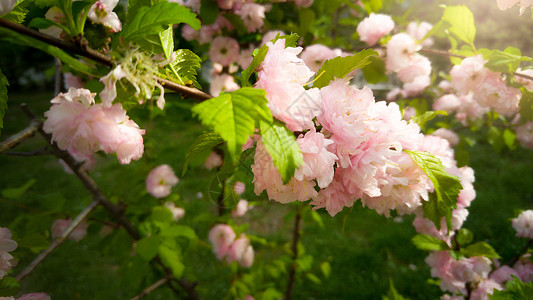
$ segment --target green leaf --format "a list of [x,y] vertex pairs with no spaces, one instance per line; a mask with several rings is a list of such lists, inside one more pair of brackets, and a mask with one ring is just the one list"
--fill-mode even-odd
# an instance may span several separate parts
[[484,256],[488,258],[495,258],[499,259],[500,257],[497,253],[493,248],[493,247],[488,244],[485,242],[479,242],[462,249],[461,252],[465,255],[469,257],[480,256]]
[[156,206],[152,208],[152,214],[151,216],[153,221],[161,223],[166,224],[172,223],[174,221],[172,212],[171,212],[169,208],[165,206]]
[[367,82],[371,84],[376,84],[380,82],[384,82],[388,81],[388,77],[386,74],[385,64],[383,60],[377,57],[371,57],[370,59],[371,63],[366,66],[362,69],[364,77]]
[[383,4],[382,0],[362,0],[364,7],[368,14],[379,11],[382,8]]
[[161,231],[160,235],[164,237],[178,237],[180,236],[188,238],[190,240],[197,240],[198,238],[195,232],[191,227],[183,225],[173,225],[171,226],[166,228]]
[[521,100],[520,101],[520,118],[529,121],[533,120],[533,92],[531,92],[525,88],[521,88],[522,96]]
[[306,275],[307,279],[316,284],[320,284],[321,282],[321,280],[315,275],[311,273],[306,273]]
[[49,7],[51,6],[55,6],[60,7],[61,5],[61,1],[59,0],[35,0],[35,3],[38,7],[43,8]]
[[496,50],[490,50],[484,53],[483,57],[488,60],[485,66],[491,70],[498,72],[507,72],[511,73],[516,71],[522,61],[531,62],[533,61],[533,59],[522,55],[519,49],[512,47],[507,47],[504,51]]
[[446,21],[451,25],[448,29],[449,32],[459,39],[472,46],[474,45],[474,42],[476,31],[473,13],[464,5],[459,5],[457,6],[446,6],[443,13],[442,20]]
[[7,297],[15,295],[20,289],[21,288],[20,284],[15,278],[11,277],[4,277],[4,278],[0,280],[0,297]]
[[513,275],[513,279],[507,282],[504,290],[499,290],[495,289],[493,295],[489,297],[492,300],[533,300],[533,282],[524,283],[520,279]]
[[465,228],[461,228],[458,232],[456,239],[459,244],[459,245],[464,246],[469,243],[472,242],[474,234],[469,230]]
[[425,217],[433,221],[437,228],[440,229],[441,218],[445,217],[448,229],[449,231],[452,227],[451,220],[451,212],[456,208],[458,194],[462,188],[459,177],[453,176],[446,172],[439,158],[428,152],[414,151],[404,150],[413,160],[426,174],[432,182],[436,193],[430,194],[430,199],[423,204],[424,216]]
[[173,72],[168,74],[177,80],[179,84],[186,85],[194,84],[196,87],[198,84],[196,79],[197,73],[197,69],[199,69],[201,65],[201,58],[189,49],[180,49],[175,52],[176,56],[175,60],[168,65],[168,66]]
[[331,267],[330,263],[326,261],[327,262],[322,263],[320,266],[321,271],[325,278],[329,278],[329,277],[331,273]]
[[7,188],[2,190],[1,193],[3,197],[11,199],[17,199],[21,197],[28,189],[36,183],[36,179],[31,179],[23,185],[17,188]]
[[313,84],[313,87],[321,88],[328,85],[330,82],[336,78],[343,78],[356,69],[364,67],[368,65],[372,62],[370,58],[374,56],[378,56],[378,53],[375,51],[370,49],[366,49],[361,51],[354,55],[345,57],[337,57],[332,59],[326,60],[323,66],[319,70],[316,75],[317,77]]
[[49,244],[49,243],[47,238],[40,234],[34,233],[19,239],[17,239],[17,243],[20,248],[26,248],[30,249],[33,253],[38,253],[47,248],[48,248]]
[[15,5],[11,11],[6,15],[2,16],[3,17],[1,18],[14,23],[20,24],[24,22],[26,16],[29,12],[30,11],[26,8],[30,1],[28,0],[23,0],[21,1],[19,0]]
[[200,28],[200,22],[196,17],[196,15],[187,8],[176,3],[160,2],[150,7],[144,6],[138,9],[132,20],[125,25],[122,31],[122,36],[125,40],[134,41],[142,39],[147,35],[158,33],[167,29],[170,25],[182,23],[185,23],[197,30]]
[[513,150],[517,149],[517,148],[519,144],[516,138],[516,133],[511,130],[508,128],[507,127],[504,131],[502,136],[505,144],[508,148],[508,149]]
[[250,86],[250,84],[249,79],[252,74],[259,66],[265,58],[267,53],[268,53],[268,46],[264,45],[257,51],[257,52],[254,56],[252,61],[245,71],[244,70],[241,74],[241,84],[243,87]]
[[447,244],[443,241],[435,237],[423,234],[418,234],[412,238],[412,242],[417,248],[421,250],[430,251],[449,250],[449,248]]
[[311,210],[311,216],[316,223],[322,228],[324,228],[324,226],[322,218],[320,214],[313,210]]
[[144,260],[149,261],[153,259],[157,254],[158,253],[159,245],[161,244],[161,240],[159,236],[155,235],[154,236],[150,236],[140,239],[136,244],[136,251]]
[[278,33],[274,39],[273,38],[272,43],[276,43],[277,40],[284,39],[285,41],[285,48],[290,47],[296,47],[298,43],[298,41],[300,37],[299,35],[295,33],[291,33],[290,35],[282,35]]
[[494,126],[491,126],[488,131],[488,137],[487,135],[488,143],[492,145],[496,152],[500,152],[503,149],[504,145],[504,140],[502,135],[502,131],[498,128]]
[[182,176],[186,173],[189,164],[194,158],[208,150],[209,150],[216,146],[221,145],[224,141],[218,133],[210,131],[206,132],[202,132],[204,133],[196,139],[194,143],[190,146],[186,155],[186,159],[183,167]]
[[247,35],[248,31],[241,17],[235,14],[226,12],[222,16],[228,20],[233,26],[237,32],[237,35],[240,36]]
[[174,50],[173,30],[170,25],[167,29],[162,31],[158,33],[148,35],[142,39],[138,39],[136,42],[141,48],[155,55],[163,53],[166,59],[169,59]]
[[48,28],[52,26],[57,26],[63,28],[65,27],[49,19],[43,18],[33,18],[28,25],[28,27],[39,29],[43,29]]
[[8,98],[7,91],[8,93],[7,87],[9,84],[7,79],[3,73],[1,69],[0,70],[0,134],[3,127],[3,120],[8,107],[7,102]]
[[165,245],[160,245],[158,251],[160,257],[164,265],[170,268],[175,278],[181,278],[182,275],[185,268],[185,266],[183,265],[180,253],[178,249],[172,249]]
[[220,135],[223,140],[226,141],[229,153],[233,163],[237,163],[242,147],[247,141],[249,137],[254,134],[255,126],[259,120],[271,121],[272,117],[267,106],[266,94],[264,90],[251,88],[242,88],[238,90],[230,93],[222,93],[217,98],[212,98],[197,105],[192,110],[194,115],[198,116],[204,126],[211,128]]
[[213,0],[201,0],[200,12],[200,16],[202,20],[204,25],[208,25],[213,24],[216,20],[220,12],[217,1]]
[[296,169],[303,165],[303,157],[298,143],[297,143],[293,133],[279,120],[274,120],[274,122],[260,122],[260,126],[262,141],[263,144],[270,155],[274,164],[280,173],[284,184],[288,183],[293,176]]
[[259,299],[260,300],[275,300],[282,299],[284,295],[279,291],[274,288],[270,287],[264,291]]
[[431,120],[435,118],[436,116],[441,115],[447,116],[448,115],[446,111],[427,111],[421,115],[413,117],[410,120],[418,124],[421,128],[425,128],[426,123]]
[[396,290],[393,282],[391,278],[390,281],[390,288],[388,293],[381,298],[384,300],[407,300],[410,298],[406,298],[399,294],[397,290]]
[[77,71],[96,77],[102,77],[105,73],[103,74],[100,72],[93,66],[86,64],[71,56],[65,52],[55,47],[28,36],[24,36],[10,30],[4,28],[0,28],[0,36],[5,38],[8,41],[17,44],[31,47],[39,49],[51,55],[60,59],[63,63],[67,65],[71,68]]

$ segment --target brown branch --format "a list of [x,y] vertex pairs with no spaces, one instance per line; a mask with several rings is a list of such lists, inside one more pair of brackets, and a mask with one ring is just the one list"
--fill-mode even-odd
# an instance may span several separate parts
[[16,280],[20,281],[28,275],[54,250],[65,240],[68,236],[87,216],[99,203],[96,201],[92,201],[81,213],[77,215],[68,227],[62,232],[60,236],[55,239],[49,246],[49,247],[38,255],[23,271],[16,276]]
[[[3,19],[0,19],[0,26],[10,29],[18,33],[29,36],[52,45],[61,49],[66,50],[81,56],[85,57],[112,68],[114,65],[112,58],[102,54],[86,46],[72,44],[56,38],[18,24],[13,23]],[[194,99],[201,100],[205,100],[213,97],[200,90],[175,83],[171,81],[155,76],[153,78],[168,89]]]
[[55,58],[55,63],[56,71],[55,76],[54,95],[58,95],[62,90],[63,83],[62,64],[61,60],[60,60],[57,58]]
[[439,50],[431,49],[422,49],[418,51],[420,53],[437,55],[441,56],[452,57],[462,58],[463,59],[467,57],[462,55],[461,55],[448,52],[448,51]]
[[[29,109],[26,104],[22,104],[21,106],[24,112],[33,120],[38,120],[40,124],[38,128],[39,133],[43,136],[52,149],[55,155],[66,163],[82,183],[86,189],[90,191],[93,196],[94,201],[103,206],[111,215],[127,232],[134,240],[138,240],[142,237],[136,228],[124,214],[124,209],[120,205],[116,205],[110,202],[107,198],[101,191],[95,181],[88,174],[79,162],[78,162],[66,151],[60,149],[56,143],[52,142],[51,135],[45,132],[42,128],[42,123]],[[195,290],[196,283],[190,282],[183,278],[175,279],[175,280],[184,290],[187,294],[189,299],[201,299]],[[163,264],[159,257],[155,256],[154,261],[162,267],[167,275],[171,276],[172,271]]]
[[300,237],[300,232],[301,216],[299,208],[295,217],[291,250],[292,250],[292,262],[290,267],[287,287],[285,295],[285,300],[291,300],[292,294],[295,278],[296,265],[296,261],[298,257],[298,244]]
[[2,153],[12,148],[13,148],[25,140],[33,136],[38,130],[41,123],[41,121],[37,119],[35,119],[30,122],[30,125],[18,133],[16,133],[0,144],[0,153]]
[[168,281],[168,278],[164,277],[165,278],[162,278],[153,284],[146,288],[138,295],[130,299],[131,300],[138,300],[142,298],[150,293],[159,287],[164,284]]
[[33,151],[25,152],[8,151],[4,152],[6,154],[4,155],[19,156],[29,157],[34,156],[40,156],[53,155],[48,149],[48,147],[43,147],[45,148],[38,149]]

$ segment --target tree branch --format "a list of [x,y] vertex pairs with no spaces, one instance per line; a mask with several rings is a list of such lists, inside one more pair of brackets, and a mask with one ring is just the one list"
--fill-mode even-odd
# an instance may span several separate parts
[[510,267],[511,267],[519,260],[521,256],[527,252],[529,248],[533,245],[533,239],[529,239],[528,241],[516,255],[509,260],[506,264],[507,265]]
[[41,121],[37,119],[33,119],[30,123],[30,125],[18,133],[16,133],[0,144],[0,153],[2,153],[12,148],[13,148],[25,140],[33,136],[38,130],[41,123]]
[[150,293],[159,287],[164,284],[169,280],[167,279],[169,278],[165,277],[163,278],[162,278],[153,284],[146,288],[138,295],[130,299],[131,300],[138,300],[142,298]]
[[33,151],[25,152],[8,151],[4,152],[6,155],[17,156],[22,156],[26,157],[35,156],[39,156],[54,155],[49,151],[48,147],[44,147]]
[[[29,36],[64,50],[66,50],[81,56],[85,57],[109,67],[113,67],[114,65],[112,58],[102,54],[86,46],[72,44],[56,38],[18,24],[13,23],[4,19],[0,19],[0,26],[7,28],[21,34]],[[168,89],[184,95],[191,98],[199,100],[205,100],[213,97],[200,90],[175,83],[171,81],[155,76],[153,78]]]
[[76,217],[66,229],[62,232],[60,236],[55,239],[49,246],[49,247],[38,255],[23,271],[16,276],[16,280],[20,281],[28,275],[54,250],[65,240],[68,236],[87,216],[98,204],[98,202],[93,200],[81,213],[76,216]]
[[298,257],[298,244],[300,236],[300,232],[301,216],[299,208],[294,220],[294,224],[292,244],[291,249],[293,253],[292,261],[289,272],[288,283],[285,296],[285,300],[290,300],[292,296],[292,292],[294,284],[296,267],[296,260]]

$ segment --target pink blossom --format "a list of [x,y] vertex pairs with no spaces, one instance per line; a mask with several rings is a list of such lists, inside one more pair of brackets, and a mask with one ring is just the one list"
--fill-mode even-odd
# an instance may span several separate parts
[[413,117],[417,116],[416,115],[416,110],[415,108],[410,106],[405,106],[403,110],[403,115],[402,119],[408,121]]
[[438,111],[442,110],[447,112],[450,113],[455,111],[461,106],[461,102],[458,97],[454,94],[447,94],[443,96],[442,96],[436,100],[433,104],[433,110]]
[[533,122],[527,122],[515,128],[516,133],[516,137],[524,147],[528,148],[533,149]]
[[212,228],[209,233],[209,240],[213,246],[213,250],[216,255],[218,259],[222,259],[229,254],[230,248],[236,237],[236,235],[231,226],[224,224],[218,224]]
[[225,92],[234,91],[240,88],[241,87],[237,84],[232,76],[228,74],[223,74],[219,75],[212,76],[212,80],[210,84],[210,94],[215,97],[219,96],[221,92]]
[[237,63],[243,70],[247,68],[251,63],[253,60],[252,54],[254,50],[253,46],[251,46],[247,49],[241,49],[241,51],[238,58]]
[[394,22],[390,16],[382,14],[377,14],[371,13],[370,15],[359,23],[356,30],[360,37],[360,40],[366,42],[370,47],[376,44],[380,38],[390,33],[395,26]]
[[199,32],[191,27],[190,25],[186,24],[182,27],[182,29],[181,33],[183,38],[188,41],[196,40],[199,35]]
[[[533,80],[528,79],[515,75],[515,80],[525,86],[528,90],[533,91]],[[517,71],[517,73],[529,76],[533,76],[533,69],[527,69],[523,70],[519,68]]]
[[163,198],[170,195],[172,187],[176,185],[179,181],[174,172],[172,168],[168,164],[163,164],[151,170],[146,179],[146,188],[148,192],[153,196],[157,198]]
[[248,210],[249,208],[248,201],[241,199],[237,204],[235,210],[232,210],[232,215],[234,218],[238,217],[242,217]]
[[0,16],[7,14],[12,10],[17,1],[18,0],[6,0],[1,2],[0,3]]
[[113,10],[119,2],[118,0],[99,0],[91,6],[88,13],[88,17],[92,22],[101,24],[105,26],[110,28],[112,32],[117,32],[121,30],[121,24],[120,20],[117,15]]
[[294,4],[295,3],[297,7],[309,7],[313,4],[314,0],[294,0]]
[[0,228],[0,279],[2,279],[7,273],[16,263],[14,259],[8,252],[14,251],[18,245],[16,242],[11,239],[12,235],[10,230],[7,228]]
[[5,251],[0,251],[0,279],[4,277],[11,268],[15,266],[17,262],[14,258],[14,257]]
[[[418,41],[421,41],[426,35],[433,27],[430,23],[424,22],[416,23],[418,22],[410,22],[408,25],[406,30],[408,34]],[[429,38],[428,38],[421,43],[422,46],[431,46],[433,43],[433,39]]]
[[[73,220],[67,219],[58,219],[53,222],[51,229],[51,235],[52,239],[57,239],[71,224]],[[88,226],[87,222],[83,221],[75,227],[69,235],[68,238],[72,240],[77,242],[84,238],[87,234],[87,230]]]
[[464,300],[464,297],[455,295],[451,296],[451,295],[446,294],[441,297],[441,300]]
[[324,189],[319,192],[317,196],[310,204],[314,206],[313,209],[325,208],[328,213],[333,217],[345,207],[352,207],[356,199],[353,195],[348,194],[342,183],[342,175],[336,175],[333,181]]
[[213,168],[217,168],[221,166],[223,162],[222,159],[222,157],[214,151],[210,153],[210,154],[206,160],[204,164],[204,165],[207,169],[212,170]]
[[224,10],[228,10],[232,8],[233,6],[233,0],[217,0],[217,1],[219,8],[223,9]]
[[512,279],[512,276],[520,277],[518,273],[513,269],[506,265],[504,265],[497,269],[490,275],[490,279],[491,279],[500,284],[502,284],[506,282],[507,281]]
[[503,11],[504,11],[512,7],[516,4],[519,3],[520,9],[520,15],[522,15],[527,8],[532,5],[533,5],[533,2],[530,0],[497,0],[497,4],[499,9]]
[[44,293],[33,293],[29,294],[26,294],[19,298],[16,299],[18,300],[51,300],[50,296]]
[[229,263],[236,261],[242,266],[248,268],[253,264],[254,256],[254,252],[253,248],[250,244],[249,239],[243,234],[231,244],[228,254],[226,258]]
[[513,219],[512,222],[513,228],[517,231],[516,236],[521,237],[532,239],[533,239],[533,210],[527,210],[520,213],[518,217]]
[[183,208],[175,206],[175,203],[170,201],[168,201],[163,204],[172,212],[172,213],[174,221],[177,221],[185,216],[185,211]]
[[533,264],[530,260],[530,254],[524,254],[519,260],[513,267],[514,269],[518,274],[519,279],[524,282],[532,282],[533,280]]
[[244,23],[249,33],[250,32],[255,32],[264,25],[265,12],[266,8],[265,6],[251,2],[245,2],[234,12],[240,16]]
[[116,88],[116,82],[125,77],[126,77],[126,74],[120,65],[117,66],[105,76],[99,80],[104,84],[104,89],[100,92],[100,96],[102,100],[102,104],[106,107],[110,107],[117,95]]
[[235,181],[233,188],[236,194],[238,195],[242,195],[244,193],[245,189],[245,184],[243,182],[237,181],[236,183]]
[[316,197],[317,193],[314,188],[316,182],[307,180],[302,181],[292,178],[289,183],[284,185],[280,174],[278,170],[274,165],[270,156],[261,141],[261,140],[258,141],[254,159],[254,163],[252,166],[252,171],[254,175],[254,192],[258,195],[264,190],[266,190],[270,200],[274,200],[283,203],[287,203],[295,201],[306,201],[312,198]]
[[468,57],[463,60],[460,65],[455,65],[450,72],[451,78],[451,84],[454,89],[461,95],[468,94],[471,90],[479,85],[491,71],[490,71],[483,66],[487,61],[483,59],[482,55],[475,55],[477,56]]
[[519,89],[510,87],[502,79],[499,73],[487,72],[485,78],[475,87],[474,94],[474,99],[483,107],[493,108],[496,112],[505,116],[511,116],[519,111],[519,103],[522,95]]
[[447,140],[452,147],[458,144],[459,140],[459,139],[458,135],[454,132],[448,129],[444,128],[440,128],[438,129],[431,134]]
[[322,66],[325,61],[342,55],[342,51],[339,49],[331,49],[323,45],[319,44],[315,44],[305,48],[301,54],[301,57],[310,70],[316,73]]
[[228,66],[232,63],[236,62],[238,58],[239,54],[239,47],[238,42],[234,39],[229,37],[219,36],[213,40],[209,53],[210,59],[214,62],[219,63],[224,66]]
[[424,261],[431,267],[431,276],[441,278],[440,288],[445,291],[466,293],[465,282],[456,279],[453,275],[453,265],[455,261],[450,256],[448,251],[436,251],[431,253]]
[[265,33],[262,38],[260,46],[266,45],[267,43],[272,41],[277,35],[282,36],[286,35],[285,32],[278,30],[273,30]]
[[297,140],[303,155],[304,165],[295,171],[294,178],[301,181],[306,180],[311,180],[316,179],[319,187],[324,188],[328,186],[333,179],[334,171],[334,166],[337,156],[327,150],[328,145],[332,145],[333,141],[325,138],[322,133],[317,133],[315,129],[313,128],[304,135],[306,136],[300,135]]
[[400,33],[393,36],[390,40],[387,45],[386,67],[387,71],[392,72],[390,71],[397,72],[402,69],[408,67],[410,63],[411,57],[414,53],[420,49],[420,45],[410,36],[404,33]]
[[74,75],[71,73],[64,73],[63,76],[64,82],[64,86],[67,90],[71,88],[83,88],[84,84],[83,80],[79,77]]
[[489,300],[489,295],[492,295],[495,289],[498,290],[503,290],[503,288],[505,288],[495,281],[491,279],[488,279],[483,281],[478,284],[477,288],[472,291],[469,299],[474,300]]
[[[66,21],[65,17],[62,10],[59,7],[53,6],[45,13],[45,18],[55,22],[59,24],[65,25]],[[47,28],[39,29],[40,32],[54,37],[60,39],[63,33],[63,29],[57,26],[53,25]]]

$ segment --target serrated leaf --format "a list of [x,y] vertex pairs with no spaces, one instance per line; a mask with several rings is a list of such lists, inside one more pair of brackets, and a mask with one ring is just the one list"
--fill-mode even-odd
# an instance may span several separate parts
[[271,157],[275,167],[277,168],[281,175],[284,184],[288,183],[294,175],[295,170],[299,168],[303,163],[303,157],[298,143],[292,132],[279,120],[274,120],[274,122],[260,122],[260,126],[262,142]]
[[244,70],[241,74],[241,86],[246,87],[246,86],[250,86],[249,79],[250,77],[263,61],[265,58],[268,52],[268,46],[264,45],[257,51],[257,52],[254,56],[252,61],[245,71]]
[[55,6],[60,7],[61,5],[61,4],[60,0],[35,0],[35,2],[34,2],[38,7],[43,8],[49,7],[51,6]]
[[386,74],[385,64],[383,60],[377,57],[371,57],[370,59],[371,63],[366,66],[362,69],[364,77],[367,82],[371,84],[376,84],[382,82],[388,81],[388,77]]
[[174,50],[173,30],[170,25],[167,29],[157,33],[148,35],[142,39],[138,39],[136,42],[141,48],[155,55],[160,54],[164,54],[165,58],[169,59]]
[[29,3],[31,1],[27,0],[23,0],[21,1],[17,1],[17,2],[11,11],[6,15],[2,16],[2,19],[4,19],[14,23],[20,24],[24,22],[26,16],[29,12],[29,11],[26,7]]
[[451,230],[451,213],[457,206],[457,198],[459,193],[462,188],[459,177],[453,176],[446,172],[439,158],[428,152],[414,151],[404,150],[413,160],[426,174],[433,184],[435,191],[434,193],[430,195],[430,199],[423,204],[424,216],[434,222],[434,223],[439,230],[440,228],[441,217],[445,217],[448,229]]
[[144,260],[149,261],[151,260],[157,255],[159,247],[161,240],[159,236],[156,235],[152,236],[145,237],[136,242],[136,251]]
[[164,265],[170,268],[175,278],[181,278],[185,267],[182,262],[182,258],[178,249],[172,249],[165,245],[159,245],[158,253]]
[[3,129],[3,120],[8,107],[7,102],[8,98],[7,91],[8,93],[7,87],[9,84],[7,79],[3,73],[1,69],[0,70],[0,132],[1,134],[1,129]]
[[493,247],[488,244],[485,242],[480,242],[470,245],[465,248],[463,248],[461,252],[465,255],[469,257],[480,256],[484,256],[488,258],[495,258],[499,259],[500,257],[497,253],[493,248]]
[[190,146],[186,155],[186,159],[183,167],[182,176],[186,173],[189,163],[196,157],[200,154],[206,151],[211,149],[216,146],[221,145],[224,141],[217,132],[205,132],[195,140],[195,142]]
[[459,5],[457,6],[445,6],[443,14],[442,19],[450,24],[448,31],[456,37],[469,45],[473,45],[475,37],[476,31],[473,13],[464,5]]
[[449,250],[449,248],[447,244],[443,241],[435,237],[423,234],[418,234],[412,238],[412,242],[417,248],[421,250],[430,251]]
[[298,43],[298,41],[300,37],[298,34],[294,33],[292,33],[288,35],[282,35],[278,33],[274,39],[272,41],[273,45],[277,41],[281,39],[284,39],[285,41],[285,48],[290,47],[296,47]]
[[3,197],[11,199],[17,199],[21,197],[28,189],[36,183],[36,179],[31,179],[23,185],[19,187],[15,188],[7,188],[2,190],[1,193]]
[[500,72],[509,72],[511,73],[516,71],[522,61],[531,62],[533,61],[533,59],[522,55],[519,49],[512,47],[507,47],[504,51],[496,50],[489,50],[488,52],[484,53],[483,57],[488,60],[484,67],[486,67],[493,71]]
[[152,212],[151,216],[153,221],[161,223],[166,224],[172,223],[174,220],[173,215],[169,208],[165,206],[156,206],[152,208]]
[[0,35],[2,38],[7,37],[5,40],[17,44],[32,47],[41,50],[61,60],[65,64],[71,68],[77,71],[96,77],[101,77],[105,75],[100,72],[93,66],[86,64],[71,56],[65,52],[53,46],[35,39],[28,36],[24,36],[10,30],[4,28],[0,28]]
[[228,93],[223,93],[219,96],[205,101],[195,106],[192,110],[194,115],[198,116],[204,126],[211,128],[220,135],[223,140],[226,141],[231,160],[234,164],[237,163],[242,147],[247,141],[249,137],[254,134],[256,123],[260,120],[271,121],[272,117],[267,106],[266,94],[264,90],[251,88],[242,88],[236,91]]
[[0,297],[7,297],[15,295],[20,289],[21,288],[20,284],[15,278],[11,277],[5,277],[0,280]]
[[122,36],[125,40],[134,41],[141,39],[146,35],[155,34],[165,30],[171,25],[181,23],[185,23],[197,30],[200,28],[200,22],[196,17],[196,15],[187,8],[176,3],[161,2],[149,7],[144,6],[138,9],[131,21],[124,25],[122,32]]
[[320,68],[316,74],[317,77],[313,84],[313,87],[321,88],[328,85],[330,82],[336,78],[343,78],[356,69],[362,68],[368,65],[372,62],[370,58],[374,56],[378,56],[378,53],[375,51],[370,49],[366,49],[361,51],[354,55],[343,57],[338,57],[331,59],[325,61],[324,65]]
[[533,282],[529,282],[525,283],[518,278],[512,274],[512,280],[507,282],[504,289],[500,290],[494,289],[493,295],[489,297],[492,300],[533,300]]
[[520,118],[529,121],[533,120],[533,92],[531,92],[525,88],[521,88],[522,96],[520,102]]
[[447,116],[448,115],[446,111],[427,111],[419,116],[415,116],[410,119],[410,120],[418,124],[421,128],[425,128],[425,124],[429,121],[435,118],[436,116],[441,115]]
[[167,75],[171,76],[174,75],[173,77],[182,85],[198,84],[196,79],[197,73],[197,69],[199,69],[201,65],[201,58],[189,49],[180,49],[175,51],[176,57],[174,61],[170,63],[168,67],[173,71]]

